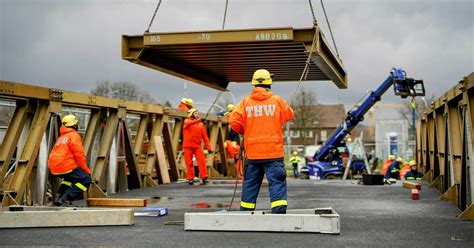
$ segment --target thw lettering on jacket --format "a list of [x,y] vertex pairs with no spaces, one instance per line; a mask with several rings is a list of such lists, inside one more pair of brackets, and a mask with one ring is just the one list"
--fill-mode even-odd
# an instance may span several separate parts
[[247,106],[246,108],[247,116],[248,118],[253,117],[260,117],[265,116],[270,117],[274,116],[275,112],[276,106],[275,104],[272,104],[268,105],[261,105]]

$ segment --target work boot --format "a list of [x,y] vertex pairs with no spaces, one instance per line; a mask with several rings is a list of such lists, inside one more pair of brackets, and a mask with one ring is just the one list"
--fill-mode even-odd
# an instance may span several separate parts
[[53,205],[56,206],[60,206],[62,205],[60,201],[62,196],[64,196],[58,193],[55,195],[55,197],[53,201]]
[[202,180],[201,185],[207,185],[208,183],[208,182],[207,178],[203,179]]
[[70,199],[67,194],[64,194],[58,201],[59,206],[64,207],[76,207],[76,205],[74,205]]
[[192,180],[188,180],[188,185],[194,185],[194,181]]

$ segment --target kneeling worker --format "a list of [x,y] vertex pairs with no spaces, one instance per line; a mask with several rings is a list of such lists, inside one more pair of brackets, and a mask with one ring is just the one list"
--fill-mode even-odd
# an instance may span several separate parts
[[78,121],[74,115],[67,115],[62,118],[62,125],[60,129],[60,136],[57,140],[50,154],[48,162],[49,167],[52,174],[61,178],[62,180],[56,200],[56,205],[73,206],[72,201],[74,200],[80,195],[87,191],[91,183],[90,169],[87,166],[85,154],[81,138],[77,131],[78,129]]
[[259,69],[253,73],[252,84],[255,86],[249,96],[245,97],[241,102],[237,104],[229,117],[229,122],[232,129],[238,133],[244,135],[244,146],[247,157],[247,163],[245,166],[240,211],[251,211],[255,209],[257,197],[265,173],[269,183],[269,187],[272,213],[285,214],[287,207],[287,194],[286,171],[284,163],[283,132],[283,124],[293,118],[294,114],[292,108],[287,104],[283,98],[272,94],[271,90],[272,80],[271,74],[267,70]]
[[415,160],[411,160],[409,163],[410,169],[410,171],[405,174],[405,179],[408,180],[422,180],[423,174],[424,173],[419,172],[418,169],[417,164]]

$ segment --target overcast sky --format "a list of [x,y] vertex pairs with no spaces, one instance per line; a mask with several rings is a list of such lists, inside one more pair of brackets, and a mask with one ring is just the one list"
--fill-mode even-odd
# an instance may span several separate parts
[[[184,80],[128,62],[121,59],[121,34],[143,34],[149,22],[158,1],[128,0],[0,0],[0,80],[19,82],[74,91],[88,92],[100,81],[127,81],[135,83],[148,92],[159,102],[166,100],[176,103],[184,96]],[[420,0],[416,1],[376,0],[326,0],[325,4],[341,57],[349,77],[349,88],[341,91],[331,82],[304,82],[303,87],[314,90],[319,102],[353,104],[367,91],[375,89],[387,76],[392,66],[401,67],[407,71],[409,77],[424,79],[428,95],[439,96],[468,74],[474,71],[474,0]],[[312,17],[307,0],[229,0],[226,29],[258,28],[287,26],[300,27],[312,27]],[[163,0],[151,32],[174,31],[221,30],[225,0]],[[212,103],[217,91],[192,83],[187,83],[187,94],[197,102]],[[330,37],[319,1],[315,0],[313,4],[318,22],[329,41]],[[277,83],[274,87],[274,92],[288,99],[296,83]],[[239,85],[232,84],[229,88],[238,101],[251,89],[249,84]],[[390,92],[384,96],[384,102],[401,102]]]

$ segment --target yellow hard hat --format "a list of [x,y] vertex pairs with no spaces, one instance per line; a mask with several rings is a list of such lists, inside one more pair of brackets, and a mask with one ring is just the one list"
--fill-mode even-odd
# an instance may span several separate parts
[[232,104],[228,104],[227,106],[227,110],[230,112],[231,110],[232,112],[235,106]]
[[271,85],[272,83],[272,76],[268,70],[264,69],[259,69],[254,72],[252,80],[252,85]]
[[388,159],[391,160],[395,160],[395,156],[393,155],[389,155]]
[[78,122],[77,118],[73,115],[67,115],[63,117],[61,121],[64,126],[69,127],[76,125]]
[[191,107],[193,107],[193,100],[191,98],[187,98],[187,100],[186,104],[190,106]]
[[196,111],[197,113],[197,109],[191,108],[193,109],[188,110],[187,114],[189,115],[187,115],[190,119],[191,117],[192,116],[193,116]]
[[294,150],[293,155],[297,155],[298,153],[299,152],[295,151]]
[[402,157],[399,157],[398,156],[397,161],[402,163],[403,162],[403,158]]
[[415,165],[416,167],[417,164],[415,160],[411,160],[410,162],[409,160],[409,165],[410,167]]
[[187,104],[188,100],[187,98],[182,98],[181,101],[181,103]]

